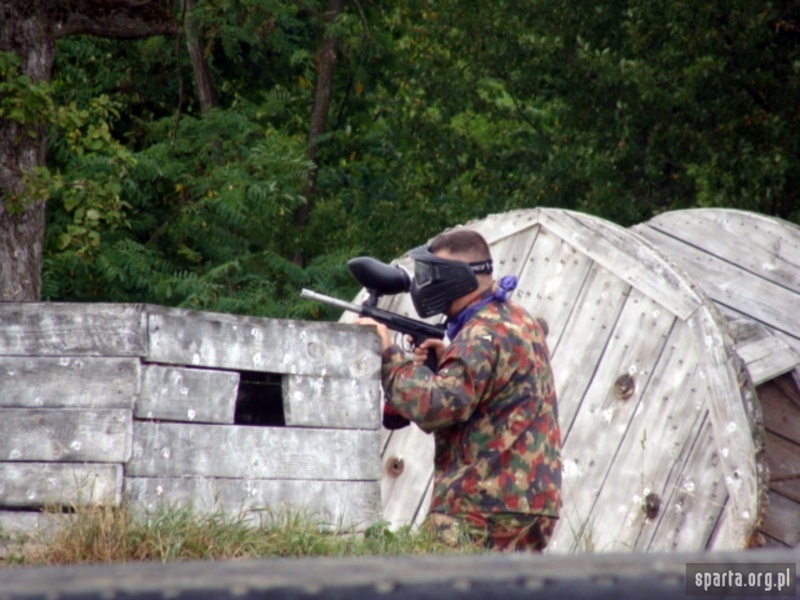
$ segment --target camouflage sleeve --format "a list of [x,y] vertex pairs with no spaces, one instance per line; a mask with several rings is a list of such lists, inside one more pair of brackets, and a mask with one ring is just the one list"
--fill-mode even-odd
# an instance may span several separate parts
[[398,412],[415,423],[423,430],[429,432],[466,421],[484,396],[489,385],[496,361],[496,352],[491,333],[483,328],[474,328],[464,331],[449,345],[435,375],[426,366],[416,365],[398,346],[392,346],[383,353],[382,378],[386,401]]

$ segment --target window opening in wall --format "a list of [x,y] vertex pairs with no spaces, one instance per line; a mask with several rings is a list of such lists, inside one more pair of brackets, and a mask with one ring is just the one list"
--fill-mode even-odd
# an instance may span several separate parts
[[283,408],[282,375],[273,373],[255,372],[244,371],[240,373],[240,379],[235,408],[234,423],[242,425],[267,426],[285,426],[286,422]]

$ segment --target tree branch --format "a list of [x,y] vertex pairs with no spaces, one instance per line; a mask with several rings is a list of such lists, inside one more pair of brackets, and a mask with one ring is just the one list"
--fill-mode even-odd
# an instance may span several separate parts
[[75,0],[66,7],[60,6],[54,16],[56,24],[52,31],[55,37],[83,34],[116,39],[134,39],[156,35],[174,35],[179,31],[180,25],[174,16],[172,4],[169,0]]

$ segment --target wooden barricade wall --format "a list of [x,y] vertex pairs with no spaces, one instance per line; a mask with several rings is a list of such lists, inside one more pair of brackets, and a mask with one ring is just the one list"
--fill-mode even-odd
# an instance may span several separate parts
[[34,303],[8,303],[0,307],[0,531],[27,531],[41,522],[43,508],[59,510],[82,505],[118,506],[127,501],[134,510],[189,505],[199,512],[223,510],[258,519],[283,509],[302,510],[330,528],[361,529],[381,518],[379,343],[374,333],[351,325],[251,318],[142,305]]
[[780,547],[797,547],[800,543],[800,398],[800,314],[797,309],[800,293],[800,226],[771,216],[729,208],[698,208],[665,212],[632,229],[667,254],[673,262],[690,275],[713,301],[727,321],[735,341],[735,351],[747,365],[748,372],[755,386],[764,421],[765,437],[764,457],[768,472],[767,509],[759,531],[762,544]]

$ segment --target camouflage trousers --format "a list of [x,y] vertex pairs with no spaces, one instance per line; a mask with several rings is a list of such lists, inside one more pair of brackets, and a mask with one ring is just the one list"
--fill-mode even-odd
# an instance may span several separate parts
[[519,513],[472,513],[456,516],[435,512],[428,514],[423,525],[431,531],[446,544],[454,547],[464,543],[481,546],[488,549],[506,552],[523,551],[542,552],[550,540],[558,519],[545,516]]

